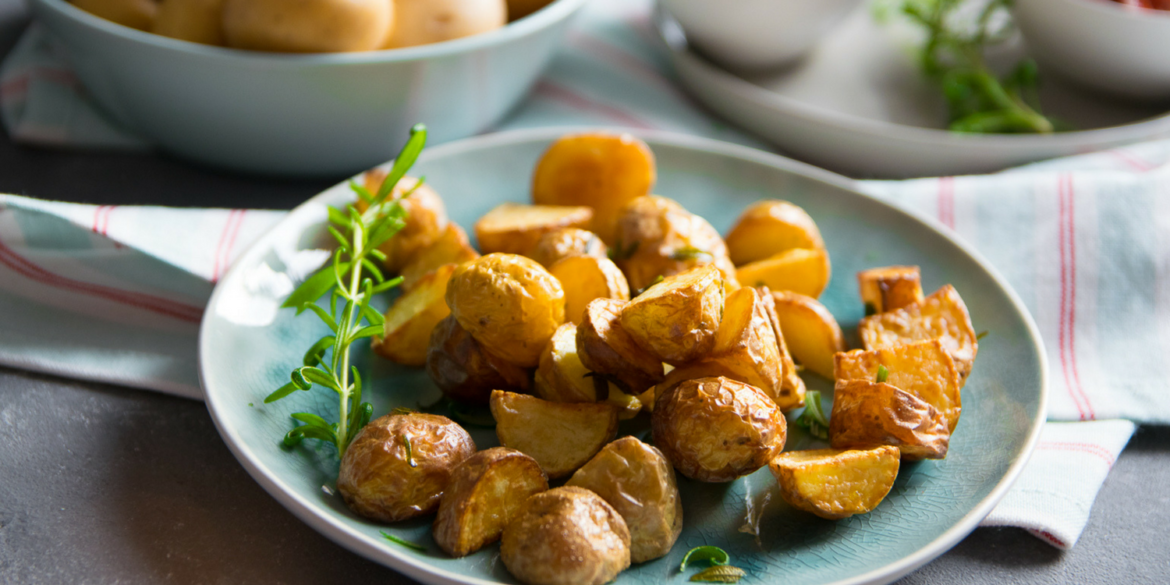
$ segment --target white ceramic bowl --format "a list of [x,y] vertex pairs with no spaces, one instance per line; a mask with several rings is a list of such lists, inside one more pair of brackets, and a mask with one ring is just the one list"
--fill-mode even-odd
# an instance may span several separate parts
[[61,0],[29,0],[35,18],[64,45],[69,60],[88,92],[118,121],[176,155],[223,168],[256,173],[295,176],[347,175],[393,158],[415,123],[427,123],[432,144],[465,137],[490,128],[526,94],[559,45],[569,19],[587,0],[558,0],[536,13],[492,32],[437,44],[385,51],[304,55],[259,53],[195,44],[138,31],[96,17]]
[[692,44],[712,60],[732,69],[747,70],[781,66],[802,58],[830,30],[839,23],[860,4],[863,0],[659,0],[662,7],[681,24]]
[[1090,89],[1114,95],[1145,100],[1170,100],[1170,12],[1135,8],[1106,0],[1016,0],[1013,14],[1032,54],[1040,64],[1042,72],[1052,72]]

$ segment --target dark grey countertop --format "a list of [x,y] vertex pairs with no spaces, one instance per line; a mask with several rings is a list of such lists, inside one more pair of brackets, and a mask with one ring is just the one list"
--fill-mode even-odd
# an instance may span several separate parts
[[[269,497],[243,470],[220,439],[202,403],[106,385],[73,381],[0,368],[0,539],[0,583],[264,583],[411,582],[392,571],[358,557],[314,532]],[[1019,529],[981,528],[936,560],[902,580],[907,584],[998,583],[1170,583],[1170,427],[1145,427],[1138,431],[1102,488],[1084,535],[1072,551],[1060,552]],[[196,167],[159,155],[126,155],[60,152],[16,147],[6,137],[0,138],[0,192],[93,203],[290,208],[334,181],[279,181],[225,174]],[[0,54],[5,54],[27,22],[20,0],[0,0]]]

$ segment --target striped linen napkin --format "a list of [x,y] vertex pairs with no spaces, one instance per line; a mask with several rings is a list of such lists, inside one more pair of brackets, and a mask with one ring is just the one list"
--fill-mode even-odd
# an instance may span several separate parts
[[[1011,282],[1036,318],[1050,356],[1050,413],[1039,447],[1013,489],[982,524],[1021,527],[1062,550],[1073,546],[1083,529],[1099,487],[1138,423],[1170,423],[1170,389],[1162,357],[1170,353],[1170,141],[1032,165],[997,175],[858,183],[860,190],[936,217],[980,250]],[[199,398],[196,343],[197,322],[215,281],[248,244],[283,215],[274,211],[91,206],[0,195],[0,364]],[[650,26],[651,0],[597,0],[586,7],[551,66],[522,107],[496,129],[565,125],[594,125],[675,131],[759,146],[757,142],[711,119],[677,89]],[[0,67],[0,116],[14,141],[45,146],[145,149],[148,143],[109,122],[89,101],[50,39],[34,25]]]

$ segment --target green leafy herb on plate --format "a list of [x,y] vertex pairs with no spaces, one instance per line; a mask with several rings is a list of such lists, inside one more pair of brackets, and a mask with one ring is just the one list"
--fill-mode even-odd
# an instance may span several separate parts
[[828,432],[829,422],[823,411],[820,391],[814,390],[807,390],[805,397],[806,406],[804,411],[795,421],[797,425],[804,429],[810,434],[821,439],[828,439]]

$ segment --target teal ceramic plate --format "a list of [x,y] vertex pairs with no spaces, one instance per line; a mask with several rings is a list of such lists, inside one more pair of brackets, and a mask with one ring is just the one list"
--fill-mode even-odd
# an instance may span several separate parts
[[[833,281],[821,299],[850,335],[863,313],[853,274],[863,268],[894,264],[919,264],[927,291],[951,282],[964,297],[977,330],[990,331],[963,394],[964,410],[946,460],[904,465],[890,496],[872,513],[832,523],[795,510],[782,501],[766,468],[729,484],[704,484],[680,478],[685,514],[683,534],[668,557],[630,568],[618,578],[624,585],[687,581],[676,569],[685,551],[698,545],[718,545],[730,553],[734,564],[748,571],[744,583],[781,582],[786,585],[890,582],[934,558],[968,534],[1004,494],[1025,463],[1037,439],[1045,408],[1045,355],[1031,318],[1007,283],[974,252],[945,234],[931,221],[855,192],[847,179],[790,160],[741,147],[683,136],[644,134],[658,160],[657,192],[673,198],[725,231],[745,206],[761,198],[784,198],[804,207],[819,224],[833,261]],[[298,318],[277,306],[301,277],[324,260],[326,205],[343,205],[352,195],[342,184],[302,204],[248,251],[215,290],[201,329],[201,370],[209,408],[223,439],[251,475],[276,499],[311,526],[344,547],[426,583],[512,583],[493,546],[463,559],[449,559],[432,542],[428,520],[385,526],[356,517],[331,490],[337,472],[330,448],[281,449],[279,439],[293,426],[289,413],[307,410],[336,412],[332,395],[317,389],[265,406],[262,398],[285,382],[304,351],[325,328],[314,317]],[[425,150],[412,174],[423,175],[445,199],[451,218],[465,228],[498,203],[528,200],[530,175],[538,156],[562,131],[548,129],[492,135]],[[433,402],[439,394],[421,369],[402,368],[375,358],[363,347],[354,351],[376,413]],[[381,530],[427,546],[426,552],[416,552],[384,540]],[[789,450],[818,445],[790,425]],[[497,444],[492,430],[472,432],[480,449]],[[808,376],[809,386],[829,390],[829,383]]]

